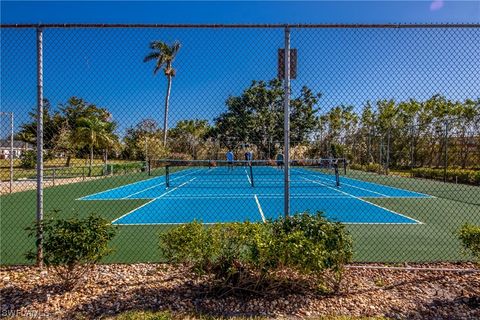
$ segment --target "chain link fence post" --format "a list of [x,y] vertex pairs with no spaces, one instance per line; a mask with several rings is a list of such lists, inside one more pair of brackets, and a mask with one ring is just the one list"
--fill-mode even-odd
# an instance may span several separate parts
[[289,154],[290,150],[290,30],[288,26],[286,26],[284,31],[285,33],[285,43],[284,48],[285,52],[284,55],[285,59],[284,72],[284,89],[285,93],[284,98],[284,214],[287,218],[290,214],[290,158]]
[[447,174],[448,162],[448,132],[449,126],[448,119],[445,123],[445,129],[444,140],[445,138],[444,145],[444,182],[446,183],[448,180]]
[[43,31],[41,28],[37,28],[37,102],[37,138],[36,136],[37,148],[36,173],[37,179],[37,203],[36,212],[37,232],[36,236],[37,256],[36,264],[39,268],[43,268],[43,229],[42,225],[43,217]]

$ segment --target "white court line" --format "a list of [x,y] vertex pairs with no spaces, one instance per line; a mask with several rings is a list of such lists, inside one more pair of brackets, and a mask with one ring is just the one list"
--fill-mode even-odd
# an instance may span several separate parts
[[[134,193],[128,195],[120,199],[122,200],[127,199],[136,194],[138,194],[148,190],[165,184],[167,182],[163,182],[159,184],[157,184],[155,185],[139,191]],[[195,173],[195,171],[193,171],[181,176],[178,176],[173,179],[171,179],[172,181],[178,179],[182,178],[189,175],[193,173]]]
[[[367,189],[349,184],[344,182],[340,183],[343,185],[347,185],[348,186],[366,191],[370,193],[372,193],[380,195],[384,197],[391,197],[385,194],[368,189]],[[318,174],[315,175],[315,177],[320,179],[325,180],[332,182],[336,182],[335,180],[329,179],[326,178],[321,176]],[[295,168],[294,170],[296,170]]]
[[[415,191],[406,190],[401,188],[395,187],[388,185],[383,185],[382,183],[382,186],[386,186],[387,187],[406,192],[404,191],[415,193],[426,196],[427,197],[436,198],[436,196],[431,195]],[[367,181],[365,181],[345,176],[343,179],[347,179],[354,180],[359,182],[372,184],[376,184],[378,183]]]
[[254,197],[259,211],[263,221],[265,223],[266,221],[263,210],[260,203],[258,198],[256,194],[255,193]]
[[[424,196],[424,197],[429,198],[435,198],[435,196],[430,195],[422,193],[415,191],[407,190],[387,185],[379,184],[373,182],[365,181],[360,180],[348,177],[343,177],[342,180],[348,179],[360,182],[362,183],[378,185],[378,186],[383,187],[395,189],[400,191],[413,193]],[[341,183],[358,189],[360,189],[369,192],[378,194],[383,196],[387,198],[422,198],[418,196],[390,196],[368,189],[367,189],[343,182]],[[318,174],[314,175],[320,179],[327,180],[333,182],[335,182],[335,180],[329,179],[322,177]],[[375,198],[377,197],[373,197],[369,196],[364,198]]]
[[[225,198],[234,199],[251,199],[252,194],[248,195],[234,195],[212,196],[204,196],[200,195],[196,196],[195,195],[187,196],[189,195],[183,196],[170,196],[166,198],[171,199],[179,200],[184,199],[227,199]],[[335,196],[318,197],[317,195],[305,196],[300,195],[296,196],[292,195],[292,198],[297,199],[324,199],[333,198],[331,199],[351,198],[348,196],[341,195]],[[259,198],[265,199],[269,198],[274,199],[283,198],[283,195],[259,195]],[[141,198],[133,198],[136,200]],[[145,199],[152,199],[150,198],[142,198]]]
[[[394,222],[395,223],[389,222],[383,222],[385,223],[379,222],[375,223],[365,222],[341,222],[342,224],[355,225],[411,225],[424,224],[420,222],[416,223]],[[416,221],[415,219],[409,218],[410,219]]]
[[[156,225],[182,225],[190,223],[191,222],[166,222],[164,223],[118,223],[115,225],[124,226],[131,226]],[[409,226],[416,225],[416,223],[375,223],[349,222],[342,222],[342,224],[351,225],[404,225]],[[227,224],[232,222],[202,222],[203,225],[210,225]]]
[[[322,185],[328,188],[332,189],[349,196],[356,199],[382,209],[401,216],[414,221],[418,223],[419,224],[424,224],[420,221],[412,218],[402,214],[396,212],[378,205],[358,197],[338,189],[339,188],[333,188],[320,182],[319,182],[302,177],[304,179],[313,183],[321,184]],[[397,224],[395,223],[390,223],[393,224]]]
[[252,182],[250,178],[246,169],[244,169],[248,180],[250,185],[252,185]]
[[112,224],[118,220],[132,213],[149,204],[158,199],[163,197],[168,194],[185,185],[196,179],[196,177],[195,177],[184,183],[166,192],[155,198],[136,208],[116,219],[111,222]]
[[[83,200],[83,198],[85,198],[97,195],[103,193],[119,189],[124,187],[133,185],[156,179],[158,179],[162,176],[158,176],[156,177],[155,177],[139,181],[132,183],[109,189],[92,194],[75,199],[76,200]],[[87,199],[85,200],[89,200],[91,199]]]
[[[115,225],[120,226],[133,226],[138,225],[142,226],[145,225],[174,225],[174,226],[178,225],[182,225],[190,223],[191,222],[167,222],[163,223],[118,223]],[[234,222],[239,222],[237,221],[229,221],[225,222],[202,222],[202,225],[209,225],[228,224]],[[248,212],[247,214],[244,215],[248,215]]]
[[[152,180],[159,179],[165,176],[159,176],[151,178],[142,180],[128,184],[119,186],[114,188],[109,189],[92,194],[75,199],[76,200],[101,200],[99,199],[82,199],[85,198],[90,197],[96,195],[108,192],[122,188],[128,186],[130,186]],[[193,169],[187,169],[185,170],[179,171],[172,174],[175,174],[187,171]],[[116,199],[111,199],[114,200],[119,200],[122,198],[118,198]],[[108,199],[104,199],[102,200],[106,200]]]

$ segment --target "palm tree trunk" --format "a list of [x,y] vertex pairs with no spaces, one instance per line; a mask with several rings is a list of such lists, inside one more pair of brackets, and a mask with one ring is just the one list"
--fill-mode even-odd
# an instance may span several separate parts
[[165,104],[164,123],[163,127],[164,129],[163,144],[165,147],[167,142],[168,122],[169,102],[171,89],[172,81],[172,77],[173,76],[169,75],[167,77],[167,91],[165,99]]
[[88,176],[91,177],[92,173],[93,156],[93,145],[91,145],[90,148],[90,154],[89,167],[89,171]]

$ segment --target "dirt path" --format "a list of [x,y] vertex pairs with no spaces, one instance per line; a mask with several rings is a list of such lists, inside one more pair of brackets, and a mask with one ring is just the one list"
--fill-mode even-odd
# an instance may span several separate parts
[[[48,179],[44,180],[44,188],[54,187],[55,186],[81,182],[102,179],[109,176],[97,176],[95,177],[86,177],[64,178],[58,178],[54,180]],[[36,180],[17,180],[13,181],[12,188],[12,193],[27,191],[36,189]],[[0,194],[2,195],[10,193],[10,185],[9,181],[0,181]]]

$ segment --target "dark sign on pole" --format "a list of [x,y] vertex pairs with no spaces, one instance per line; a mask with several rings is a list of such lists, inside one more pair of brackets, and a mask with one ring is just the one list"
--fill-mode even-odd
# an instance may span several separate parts
[[[285,54],[285,49],[278,49],[278,65],[277,70],[278,78],[283,81],[285,74],[285,62],[284,58]],[[297,73],[297,49],[290,49],[290,79],[296,79]]]

